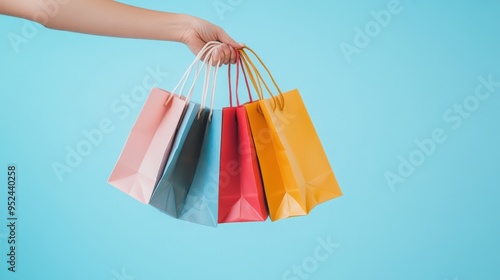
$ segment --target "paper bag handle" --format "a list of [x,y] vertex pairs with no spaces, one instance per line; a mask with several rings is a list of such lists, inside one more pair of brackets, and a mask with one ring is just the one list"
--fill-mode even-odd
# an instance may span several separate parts
[[[248,81],[246,73],[242,64],[241,58],[239,52],[240,51],[236,51],[236,88],[235,86],[236,92],[235,96],[236,98],[236,102],[237,106],[240,106],[239,97],[239,79],[240,69],[242,71],[247,89],[250,102],[253,102],[253,98],[252,98]],[[229,95],[230,107],[233,107],[233,103],[232,98],[233,94],[232,93],[231,64],[229,64],[228,67],[228,77],[229,91]]]
[[[262,88],[262,83],[266,89],[273,99],[275,103],[278,103],[280,107],[280,109],[284,109],[285,102],[283,94],[281,90],[277,84],[273,76],[268,68],[257,54],[249,47],[245,46],[245,47],[239,51],[242,55],[245,66],[249,72],[250,78],[255,88],[259,95],[259,99],[264,99]],[[275,97],[271,91],[257,68],[244,49],[248,50],[256,57],[268,74],[271,80],[278,92],[279,98],[277,102]],[[256,77],[255,79],[251,73],[252,69],[254,72]]]
[[[210,75],[212,67],[211,66],[213,61],[211,57],[211,52],[209,52],[208,56],[210,56],[209,63],[204,64],[206,68],[205,73],[204,84],[203,89],[202,100],[200,108],[198,112],[198,118],[200,117],[201,113],[206,106],[206,101],[208,96],[210,81]],[[219,60],[216,67],[215,68],[212,79],[212,85],[211,100],[210,104],[209,121],[211,118],[214,104],[216,87],[217,77],[218,70],[221,65],[221,61]]]
[[205,44],[203,48],[199,51],[196,57],[186,71],[182,77],[179,82],[172,91],[173,94],[166,100],[165,105],[167,105],[176,93],[176,92],[180,85],[181,87],[177,96],[181,97],[185,86],[188,79],[194,66],[196,66],[195,76],[191,87],[188,94],[186,95],[186,99],[188,102],[190,98],[199,74],[201,70],[198,65],[202,56],[205,55],[202,65],[206,64],[208,58],[211,57],[211,53],[213,52],[215,47],[221,45],[221,43],[217,41],[210,41]]

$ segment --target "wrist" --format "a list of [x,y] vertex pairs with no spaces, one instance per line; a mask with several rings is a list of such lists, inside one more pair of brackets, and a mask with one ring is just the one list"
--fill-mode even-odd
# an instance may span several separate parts
[[166,26],[165,30],[165,34],[168,36],[167,40],[176,42],[185,43],[187,35],[191,29],[192,24],[193,20],[193,17],[185,14],[169,14],[166,20],[165,26]]

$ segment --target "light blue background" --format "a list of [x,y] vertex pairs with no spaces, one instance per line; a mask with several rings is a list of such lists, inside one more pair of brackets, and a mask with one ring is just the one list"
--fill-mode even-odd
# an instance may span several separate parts
[[[122,120],[110,105],[142,84],[148,66],[170,73],[158,86],[171,90],[194,57],[184,45],[169,42],[108,38],[49,30],[35,24],[37,33],[15,52],[8,38],[9,33],[21,34],[28,21],[0,16],[0,87],[1,93],[0,188],[0,279],[101,279],[105,280],[208,279],[282,279],[286,271],[311,260],[319,238],[330,239],[339,245],[330,256],[308,275],[308,279],[414,279],[437,280],[498,279],[500,275],[500,178],[498,121],[500,117],[500,87],[454,130],[443,118],[443,113],[473,94],[481,76],[500,81],[499,1],[400,1],[402,10],[348,63],[339,46],[342,41],[352,45],[356,27],[364,28],[373,18],[369,11],[385,9],[389,1],[230,1],[236,6],[219,17],[211,1],[126,1],[147,8],[197,15],[221,26],[236,39],[254,48],[269,66],[283,89],[299,88],[345,195],[318,207],[308,216],[274,222],[221,225],[215,229],[172,219],[149,206],[142,205],[106,183],[143,102]],[[6,271],[6,167],[14,163],[18,169],[18,272],[13,274]],[[400,155],[406,158],[417,148],[414,140],[428,138],[434,128],[442,128],[448,138],[393,192],[384,178],[385,171],[397,173]],[[85,138],[80,131],[94,129],[107,117],[112,121],[114,128],[71,173],[64,174],[61,183],[52,169],[52,162],[65,162],[66,146],[74,147]],[[220,76],[216,107],[228,105],[224,67]]]

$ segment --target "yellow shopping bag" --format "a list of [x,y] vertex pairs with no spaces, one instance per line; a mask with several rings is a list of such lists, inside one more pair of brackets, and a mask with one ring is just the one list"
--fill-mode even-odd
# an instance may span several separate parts
[[[280,90],[268,69],[254,51],[245,46],[257,58],[269,75],[277,90],[277,95],[272,94],[255,65],[249,57],[245,50],[240,50],[243,62],[251,80],[259,96],[259,101],[245,105],[246,107],[259,162],[261,169],[270,216],[273,221],[294,216],[306,215],[317,205],[331,199],[341,196],[341,191],[327,157],[305,106],[297,89],[284,93]],[[262,85],[263,85],[272,97],[264,99]]]

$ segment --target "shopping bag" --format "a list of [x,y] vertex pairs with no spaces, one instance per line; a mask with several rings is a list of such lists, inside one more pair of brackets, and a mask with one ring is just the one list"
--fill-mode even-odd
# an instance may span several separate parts
[[147,204],[150,199],[155,186],[162,173],[165,164],[166,158],[172,145],[177,127],[180,121],[186,104],[184,100],[175,96],[168,92],[157,88],[153,88],[150,93],[129,135],[124,147],[114,168],[108,180],[110,184],[141,202]]
[[198,163],[196,169],[190,188],[178,219],[205,225],[215,227],[217,226],[218,210],[219,176],[221,137],[221,132],[222,114],[221,110],[213,110],[211,118],[208,119],[207,126],[203,140]]
[[198,119],[198,113],[200,109],[200,105],[190,101],[181,124],[179,128],[162,176],[151,198],[150,204],[162,211],[174,217],[178,217],[189,189],[200,153],[204,134],[206,126],[207,111],[203,109],[202,117]]
[[[242,59],[260,99],[257,104],[249,104],[245,106],[247,110],[264,182],[264,187],[270,215],[272,221],[295,216],[306,215],[317,205],[331,199],[341,196],[342,194],[328,159],[301,97],[297,89],[284,93],[279,89],[270,72],[253,50],[246,48],[254,55],[266,70],[277,89],[278,94],[274,96],[267,85],[256,67],[245,51],[241,50]],[[271,98],[263,98],[262,84],[271,95]]]
[[[247,114],[245,107],[239,105],[238,91],[239,69],[239,58],[237,58],[236,69],[236,107],[233,107],[231,84],[231,79],[229,76],[229,91],[230,107],[222,108],[222,145],[220,157],[219,209],[218,223],[257,221],[265,221],[268,216],[261,176]],[[228,74],[232,70],[228,66]],[[249,93],[250,102],[253,101]]]
[[[178,86],[182,83],[183,88],[185,84],[186,73],[172,93],[155,88],[152,89],[130,133],[125,145],[113,170],[108,180],[109,183],[127,194],[143,203],[148,203],[162,173],[176,134],[176,130],[182,118],[187,102],[183,96],[174,94]],[[197,62],[208,49],[219,44],[218,42],[208,42],[199,53],[195,61]],[[186,72],[188,74],[195,63],[194,61]]]
[[[208,76],[206,76],[202,104],[189,101],[184,117],[179,127],[168,159],[162,176],[151,198],[150,204],[166,214],[176,218],[180,218],[186,203],[187,198],[194,180],[199,162],[202,152],[202,148],[209,118],[211,113],[211,109],[205,107],[205,100],[208,89],[207,82]],[[206,58],[204,63],[207,67],[207,72],[209,76],[207,60],[213,50],[208,47]],[[196,71],[195,80],[188,95],[187,99],[189,99],[200,71]],[[217,71],[214,74],[215,77]]]

